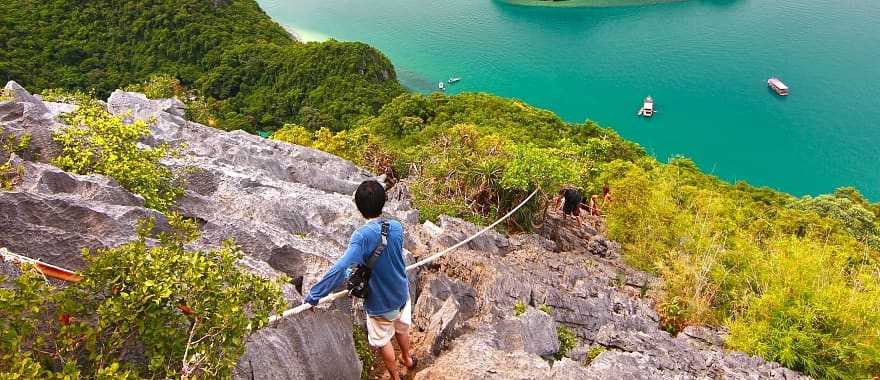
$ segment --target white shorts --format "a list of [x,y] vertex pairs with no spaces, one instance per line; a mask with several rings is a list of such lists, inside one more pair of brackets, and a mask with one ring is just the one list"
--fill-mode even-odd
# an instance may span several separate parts
[[368,316],[366,321],[368,336],[369,345],[376,348],[383,347],[388,344],[395,333],[404,334],[408,334],[412,321],[411,303],[408,299],[398,318],[392,321],[379,316],[376,317]]

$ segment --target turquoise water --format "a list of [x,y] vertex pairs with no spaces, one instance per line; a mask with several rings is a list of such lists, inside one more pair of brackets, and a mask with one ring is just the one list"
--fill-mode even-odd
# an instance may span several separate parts
[[[769,186],[798,195],[828,193],[841,186],[855,185],[874,201],[880,199],[880,50],[880,0],[699,0],[642,6],[593,8],[554,8],[519,6],[493,0],[373,0],[258,0],[270,16],[306,37],[364,41],[380,49],[395,63],[403,84],[418,91],[433,91],[439,81],[454,75],[465,78],[447,92],[480,91],[521,99],[536,106],[553,110],[566,120],[577,122],[592,119],[639,143],[661,160],[679,154],[693,158],[702,169],[728,180]],[[778,97],[765,86],[767,77],[778,76],[793,89],[789,98]],[[659,113],[650,120],[635,116],[643,98],[652,95]]]

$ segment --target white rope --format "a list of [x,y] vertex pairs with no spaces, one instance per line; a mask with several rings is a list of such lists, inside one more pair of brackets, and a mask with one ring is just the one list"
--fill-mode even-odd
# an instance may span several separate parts
[[10,251],[4,247],[0,247],[0,256],[5,260],[13,262],[25,263],[34,265],[39,264],[43,266],[63,272],[70,273],[74,273],[73,271],[66,269],[53,265],[47,263],[42,261],[17,254]]
[[[531,194],[518,205],[502,217],[490,225],[475,234],[460,242],[438,253],[406,267],[407,271],[417,268],[436,260],[446,254],[464,245],[493,228],[502,222],[507,219],[523,206],[537,193],[539,189],[535,189]],[[270,324],[286,317],[300,313],[312,307],[310,303],[305,303],[285,311],[280,315],[274,315],[268,318]],[[331,294],[320,299],[318,304],[322,304],[331,302],[346,295],[348,291],[340,291]]]

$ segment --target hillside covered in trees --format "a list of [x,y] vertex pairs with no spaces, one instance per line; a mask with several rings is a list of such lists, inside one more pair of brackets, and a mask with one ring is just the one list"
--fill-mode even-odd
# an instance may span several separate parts
[[126,3],[16,0],[0,4],[0,78],[17,80],[36,92],[57,87],[105,95],[116,88],[131,85],[153,97],[176,95],[186,101],[196,120],[219,128],[275,131],[273,138],[325,150],[411,186],[415,205],[426,220],[445,214],[483,223],[502,215],[537,186],[544,195],[517,214],[507,228],[511,231],[529,230],[541,222],[547,202],[561,184],[572,184],[589,194],[600,194],[607,184],[613,199],[602,207],[609,237],[621,244],[628,264],[660,276],[665,283],[655,296],[663,327],[674,334],[688,325],[709,324],[729,329],[728,347],[755,354],[818,378],[871,378],[880,375],[880,206],[867,200],[854,188],[842,188],[832,194],[801,198],[744,183],[729,184],[703,172],[692,161],[679,157],[664,162],[647,155],[639,146],[592,122],[568,124],[552,113],[515,101],[485,94],[423,95],[402,92],[391,64],[380,52],[360,43],[297,43],[250,0],[212,1],[142,1]]
[[15,80],[35,92],[56,88],[83,90],[104,98],[115,89],[143,81],[155,74],[169,74],[194,91],[192,95],[211,116],[199,121],[226,129],[269,130],[289,121],[339,130],[360,116],[375,113],[379,107],[401,92],[392,64],[381,53],[362,43],[329,42],[304,44],[296,41],[279,25],[270,19],[253,0],[156,0],[123,2],[54,0],[50,1],[15,0],[0,2],[0,77]]

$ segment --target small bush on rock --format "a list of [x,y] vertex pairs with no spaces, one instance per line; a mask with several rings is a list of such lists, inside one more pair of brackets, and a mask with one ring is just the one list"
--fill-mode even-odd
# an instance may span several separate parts
[[526,307],[524,303],[520,302],[519,302],[514,305],[514,313],[516,317],[523,315],[526,311]]
[[173,172],[158,162],[169,153],[167,148],[163,146],[153,148],[139,146],[140,139],[150,134],[148,126],[144,121],[138,120],[130,124],[123,123],[120,117],[111,115],[97,101],[90,101],[80,105],[78,109],[66,119],[69,125],[52,137],[62,145],[62,152],[52,160],[53,164],[64,170],[80,174],[98,173],[112,177],[128,190],[143,197],[147,206],[164,212],[171,206],[182,190],[173,185]]
[[554,356],[556,360],[560,360],[564,357],[566,357],[570,350],[574,348],[577,345],[578,341],[577,337],[571,330],[564,326],[559,326],[557,329],[557,336],[560,343],[560,347],[558,352]]
[[591,346],[586,356],[586,360],[585,364],[588,365],[597,357],[602,353],[608,351],[608,349],[601,345],[597,344],[592,346]]
[[376,360],[375,352],[369,346],[367,333],[364,328],[354,324],[352,329],[353,333],[353,338],[356,351],[362,365],[361,380],[369,380],[371,371]]
[[146,242],[154,223],[146,222],[139,225],[139,239],[115,248],[84,254],[89,266],[82,274],[83,280],[62,290],[51,286],[35,271],[25,271],[10,288],[0,288],[0,378],[228,378],[244,350],[247,334],[267,324],[268,314],[285,308],[278,284],[286,279],[281,278],[275,283],[240,270],[236,263],[243,255],[233,243],[225,242],[221,248],[207,251],[187,251],[183,247],[196,237],[195,224],[173,215],[169,218],[174,231],[158,235],[158,245]]

